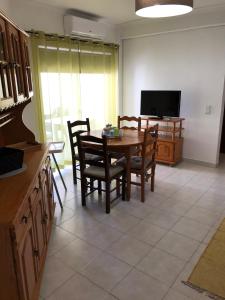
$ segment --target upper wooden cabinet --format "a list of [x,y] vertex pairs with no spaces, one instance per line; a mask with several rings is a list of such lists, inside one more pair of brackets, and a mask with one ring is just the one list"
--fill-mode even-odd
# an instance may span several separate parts
[[32,83],[28,47],[28,36],[25,32],[21,30],[11,22],[4,16],[0,16],[0,109],[4,109],[14,105],[16,103],[21,102],[28,99],[32,96]]
[[32,81],[29,54],[29,35],[18,27],[13,21],[9,19],[0,11],[0,147],[21,142],[26,142],[30,144],[36,144],[35,137],[33,133],[29,130],[23,122],[23,112],[26,105],[30,102],[33,95],[32,88]]
[[1,80],[0,91],[0,99],[3,100],[11,99],[13,95],[12,92],[12,84],[10,68],[8,45],[7,35],[6,26],[6,22],[4,19],[0,18],[0,76]]

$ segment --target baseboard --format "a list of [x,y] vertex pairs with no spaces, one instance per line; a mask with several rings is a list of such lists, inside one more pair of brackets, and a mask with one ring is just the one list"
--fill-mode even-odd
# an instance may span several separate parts
[[218,164],[215,164],[202,161],[196,160],[185,158],[183,158],[183,161],[189,162],[195,164],[196,164],[207,167],[213,168],[217,168],[218,166]]

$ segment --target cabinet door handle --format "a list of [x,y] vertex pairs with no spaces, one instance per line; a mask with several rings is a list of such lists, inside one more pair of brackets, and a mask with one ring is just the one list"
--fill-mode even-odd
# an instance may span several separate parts
[[35,257],[39,257],[39,250],[35,249],[34,248],[33,253]]
[[48,216],[45,212],[44,218],[43,216],[42,222],[43,224],[47,224]]
[[23,224],[27,224],[28,222],[28,217],[27,216],[23,216],[21,219],[21,221]]

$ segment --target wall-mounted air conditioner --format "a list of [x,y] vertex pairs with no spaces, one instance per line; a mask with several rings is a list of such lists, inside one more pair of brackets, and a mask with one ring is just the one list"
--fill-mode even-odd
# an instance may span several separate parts
[[84,37],[88,37],[96,39],[103,40],[106,35],[106,31],[104,27],[104,23],[101,23],[97,21],[93,21],[88,19],[86,19],[71,15],[65,15],[64,18],[64,31],[65,35],[75,36]]

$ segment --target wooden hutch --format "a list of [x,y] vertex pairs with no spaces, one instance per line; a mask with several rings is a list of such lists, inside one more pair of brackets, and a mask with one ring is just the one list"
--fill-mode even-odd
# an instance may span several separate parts
[[41,277],[45,261],[54,213],[54,206],[52,188],[52,174],[47,145],[38,144],[35,140],[35,136],[24,124],[22,120],[23,111],[25,107],[31,100],[33,94],[32,89],[32,83],[28,49],[28,35],[18,27],[2,13],[0,13],[0,147],[9,146],[24,149],[24,161],[27,169],[23,172],[14,176],[0,179],[0,281],[0,300],[35,300],[39,299],[39,293]]
[[157,151],[156,160],[159,162],[168,164],[172,166],[176,164],[182,160],[183,142],[183,137],[182,135],[184,118],[166,118],[162,119],[146,118],[141,119],[147,121],[148,125],[159,123],[159,133],[157,145]]

